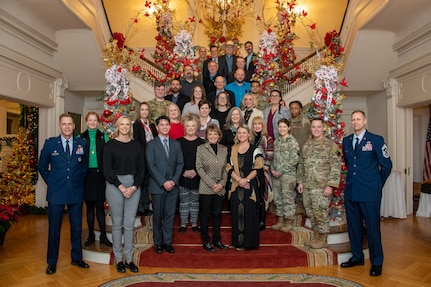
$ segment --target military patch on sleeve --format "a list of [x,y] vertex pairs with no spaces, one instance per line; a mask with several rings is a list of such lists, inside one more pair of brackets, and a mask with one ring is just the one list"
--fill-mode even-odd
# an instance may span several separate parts
[[383,157],[388,158],[389,158],[390,154],[389,156],[389,151],[386,145],[387,144],[384,144],[381,149],[382,151],[382,153]]

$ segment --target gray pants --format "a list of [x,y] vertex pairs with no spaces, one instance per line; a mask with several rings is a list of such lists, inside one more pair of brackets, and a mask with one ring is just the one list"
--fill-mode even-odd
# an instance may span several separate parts
[[[130,198],[126,199],[117,187],[107,182],[106,187],[106,199],[109,205],[112,221],[112,228],[113,250],[116,263],[123,261],[122,248],[122,230],[124,227],[124,255],[127,262],[131,262],[133,258],[133,254],[132,250],[133,246],[133,235],[134,223],[141,193],[139,186]],[[126,188],[133,185],[133,175],[119,175],[118,178]]]

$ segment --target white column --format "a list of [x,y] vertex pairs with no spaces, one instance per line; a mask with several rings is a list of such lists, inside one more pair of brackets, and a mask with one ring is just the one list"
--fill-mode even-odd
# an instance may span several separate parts
[[413,179],[412,173],[413,159],[413,110],[410,108],[400,108],[397,106],[400,93],[400,88],[397,80],[390,77],[383,85],[387,93],[387,109],[388,131],[388,138],[386,139],[393,164],[393,171],[400,171],[403,178],[405,189],[407,214],[412,214],[413,210],[413,189],[412,185]]

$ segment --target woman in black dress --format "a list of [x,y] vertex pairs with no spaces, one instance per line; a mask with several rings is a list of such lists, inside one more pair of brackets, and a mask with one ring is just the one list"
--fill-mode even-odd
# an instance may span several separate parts
[[236,140],[239,142],[232,147],[230,158],[227,165],[227,170],[230,175],[232,182],[229,192],[232,222],[232,245],[239,251],[255,248],[259,248],[259,224],[258,207],[262,199],[259,192],[260,184],[257,177],[258,173],[263,171],[264,161],[262,153],[259,148],[250,143],[251,133],[249,127],[244,124],[237,128]]
[[[149,106],[146,102],[142,102],[139,107],[139,112],[133,125],[133,135],[134,139],[140,143],[143,151],[145,152],[146,144],[147,143],[157,137],[158,133],[154,124],[151,120],[151,111]],[[148,216],[152,214],[151,207],[150,209],[151,202],[148,189],[149,175],[148,171],[146,170],[144,183],[141,187],[141,195],[137,211],[137,215],[141,215]]]

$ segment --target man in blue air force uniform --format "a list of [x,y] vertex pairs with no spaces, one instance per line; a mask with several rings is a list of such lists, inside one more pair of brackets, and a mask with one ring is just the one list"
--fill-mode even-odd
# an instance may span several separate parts
[[353,267],[359,265],[364,265],[364,255],[362,249],[362,240],[364,231],[363,224],[365,221],[369,248],[371,265],[370,276],[380,276],[382,272],[383,252],[381,240],[380,221],[380,209],[382,193],[382,188],[392,169],[392,164],[387,146],[385,144],[383,137],[369,132],[365,127],[367,121],[363,111],[354,111],[351,116],[352,125],[354,133],[344,138],[342,145],[344,158],[347,168],[347,173],[345,191],[345,205],[347,218],[348,230],[352,252],[352,256],[348,261],[341,264],[341,267],[346,268]]
[[89,265],[83,261],[81,240],[82,226],[82,209],[84,194],[83,182],[88,168],[88,158],[87,145],[85,141],[81,139],[73,137],[73,133],[75,126],[73,119],[69,114],[61,114],[59,121],[59,126],[61,133],[58,137],[53,137],[46,140],[41,152],[38,166],[38,170],[47,185],[48,217],[49,226],[47,260],[48,266],[45,273],[49,275],[56,273],[56,267],[58,259],[62,218],[64,210],[64,206],[67,205],[70,226],[72,250],[71,251],[71,264],[83,268],[89,268]]

